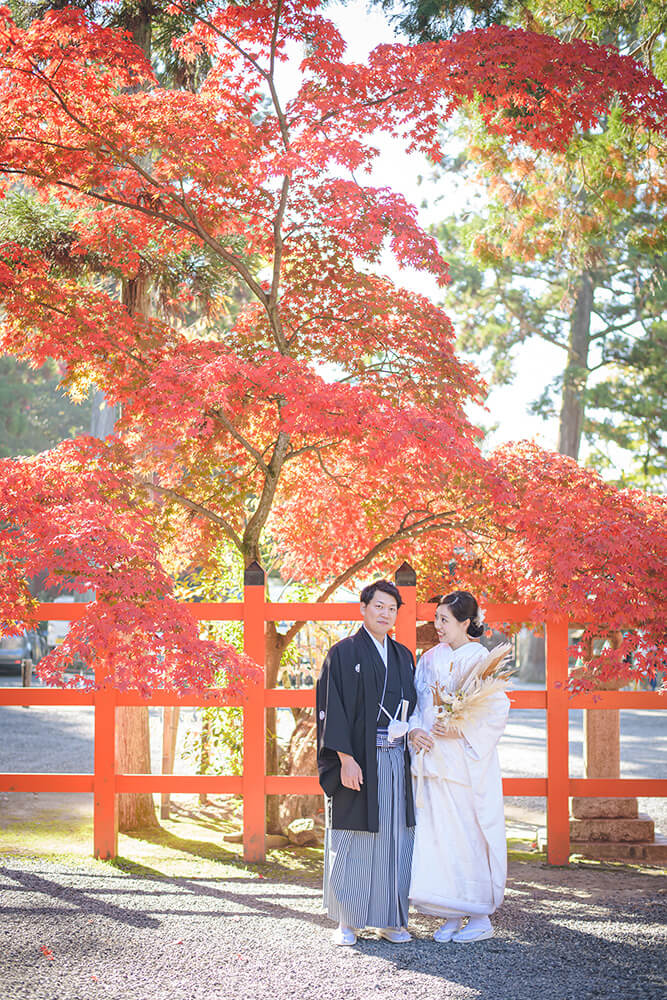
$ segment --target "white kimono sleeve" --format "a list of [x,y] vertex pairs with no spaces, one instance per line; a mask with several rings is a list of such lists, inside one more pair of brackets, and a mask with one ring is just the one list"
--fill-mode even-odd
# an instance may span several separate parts
[[417,694],[417,704],[409,720],[409,731],[416,729],[423,729],[429,732],[433,721],[432,716],[433,697],[431,687],[433,679],[428,657],[425,653],[419,660],[417,664],[415,678],[415,686]]
[[493,751],[501,737],[506,726],[510,703],[509,699],[504,692],[499,691],[488,698],[488,710],[483,720],[475,723],[469,723],[462,726],[461,731],[466,751],[474,760],[481,760]]

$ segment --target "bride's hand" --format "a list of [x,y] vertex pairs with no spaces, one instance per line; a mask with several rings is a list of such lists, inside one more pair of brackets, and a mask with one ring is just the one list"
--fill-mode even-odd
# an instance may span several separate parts
[[460,734],[455,730],[449,728],[441,719],[437,718],[432,725],[431,732],[439,736],[449,738],[458,738]]
[[408,737],[412,745],[415,750],[429,750],[433,745],[433,739],[427,731],[417,728],[409,732]]

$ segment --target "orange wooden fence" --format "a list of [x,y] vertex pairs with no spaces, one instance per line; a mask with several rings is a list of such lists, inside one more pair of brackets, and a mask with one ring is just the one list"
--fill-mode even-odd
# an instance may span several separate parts
[[[223,689],[212,689],[204,698],[158,691],[147,697],[137,692],[101,688],[91,692],[48,688],[0,688],[0,705],[77,705],[94,707],[94,774],[0,773],[0,792],[94,792],[94,854],[102,858],[116,857],[118,841],[116,795],[122,792],[149,792],[235,794],[243,796],[244,856],[250,862],[265,858],[265,796],[269,794],[312,794],[321,791],[316,777],[265,774],[265,708],[270,707],[314,707],[314,690],[268,689],[263,682],[249,686],[244,704],[244,755],[242,776],[125,774],[115,770],[115,707],[129,705],[201,707],[232,704]],[[568,796],[667,796],[667,779],[573,779],[569,777],[569,709],[664,709],[665,701],[657,693],[607,691],[596,694],[570,695],[565,687],[568,675],[568,624],[565,618],[546,619],[546,690],[516,690],[509,692],[513,709],[546,709],[547,774],[536,778],[504,778],[502,787],[506,795],[547,797],[548,863],[558,865],[567,863],[569,852]],[[199,620],[243,621],[245,650],[260,666],[264,664],[264,634],[266,621],[358,621],[359,603],[267,603],[263,570],[255,563],[246,570],[243,603],[191,603],[192,615]],[[404,602],[396,623],[396,638],[415,651],[417,622],[433,620],[435,605],[417,603],[415,572],[405,563],[395,574]],[[489,623],[536,621],[530,605],[497,605],[488,606],[485,617]],[[75,620],[84,614],[84,604],[42,604],[39,619]]]

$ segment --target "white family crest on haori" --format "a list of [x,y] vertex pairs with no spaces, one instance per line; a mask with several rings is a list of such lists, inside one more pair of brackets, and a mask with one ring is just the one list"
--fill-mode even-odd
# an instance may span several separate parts
[[[503,899],[506,871],[506,847],[501,777],[496,746],[506,723],[510,703],[505,692],[510,674],[506,658],[512,649],[506,643],[488,653],[478,642],[469,642],[455,650],[444,643],[430,649],[418,662],[416,678],[418,705],[410,720],[410,729],[419,728],[431,733],[435,745],[430,751],[411,751],[417,819],[410,900],[419,911],[445,917],[492,913]],[[431,732],[436,719],[447,730],[447,736]]]

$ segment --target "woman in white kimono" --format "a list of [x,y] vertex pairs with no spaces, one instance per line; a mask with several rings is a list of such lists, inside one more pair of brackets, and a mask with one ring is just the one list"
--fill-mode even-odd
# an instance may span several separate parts
[[[506,878],[507,858],[501,774],[496,746],[507,721],[509,701],[504,691],[497,691],[488,698],[488,711],[483,719],[461,725],[461,732],[448,730],[436,717],[433,688],[437,685],[446,693],[455,693],[476,662],[489,653],[476,639],[484,633],[476,599],[466,591],[457,591],[443,598],[436,611],[435,625],[440,642],[421,657],[416,671],[417,707],[410,719],[409,739],[414,762],[419,751],[424,754],[420,763],[424,776],[416,786],[416,830],[409,897],[416,910],[445,919],[434,935],[435,941],[473,942],[491,937],[494,931],[488,916],[502,903]],[[437,768],[428,763],[433,742],[437,741]]]

